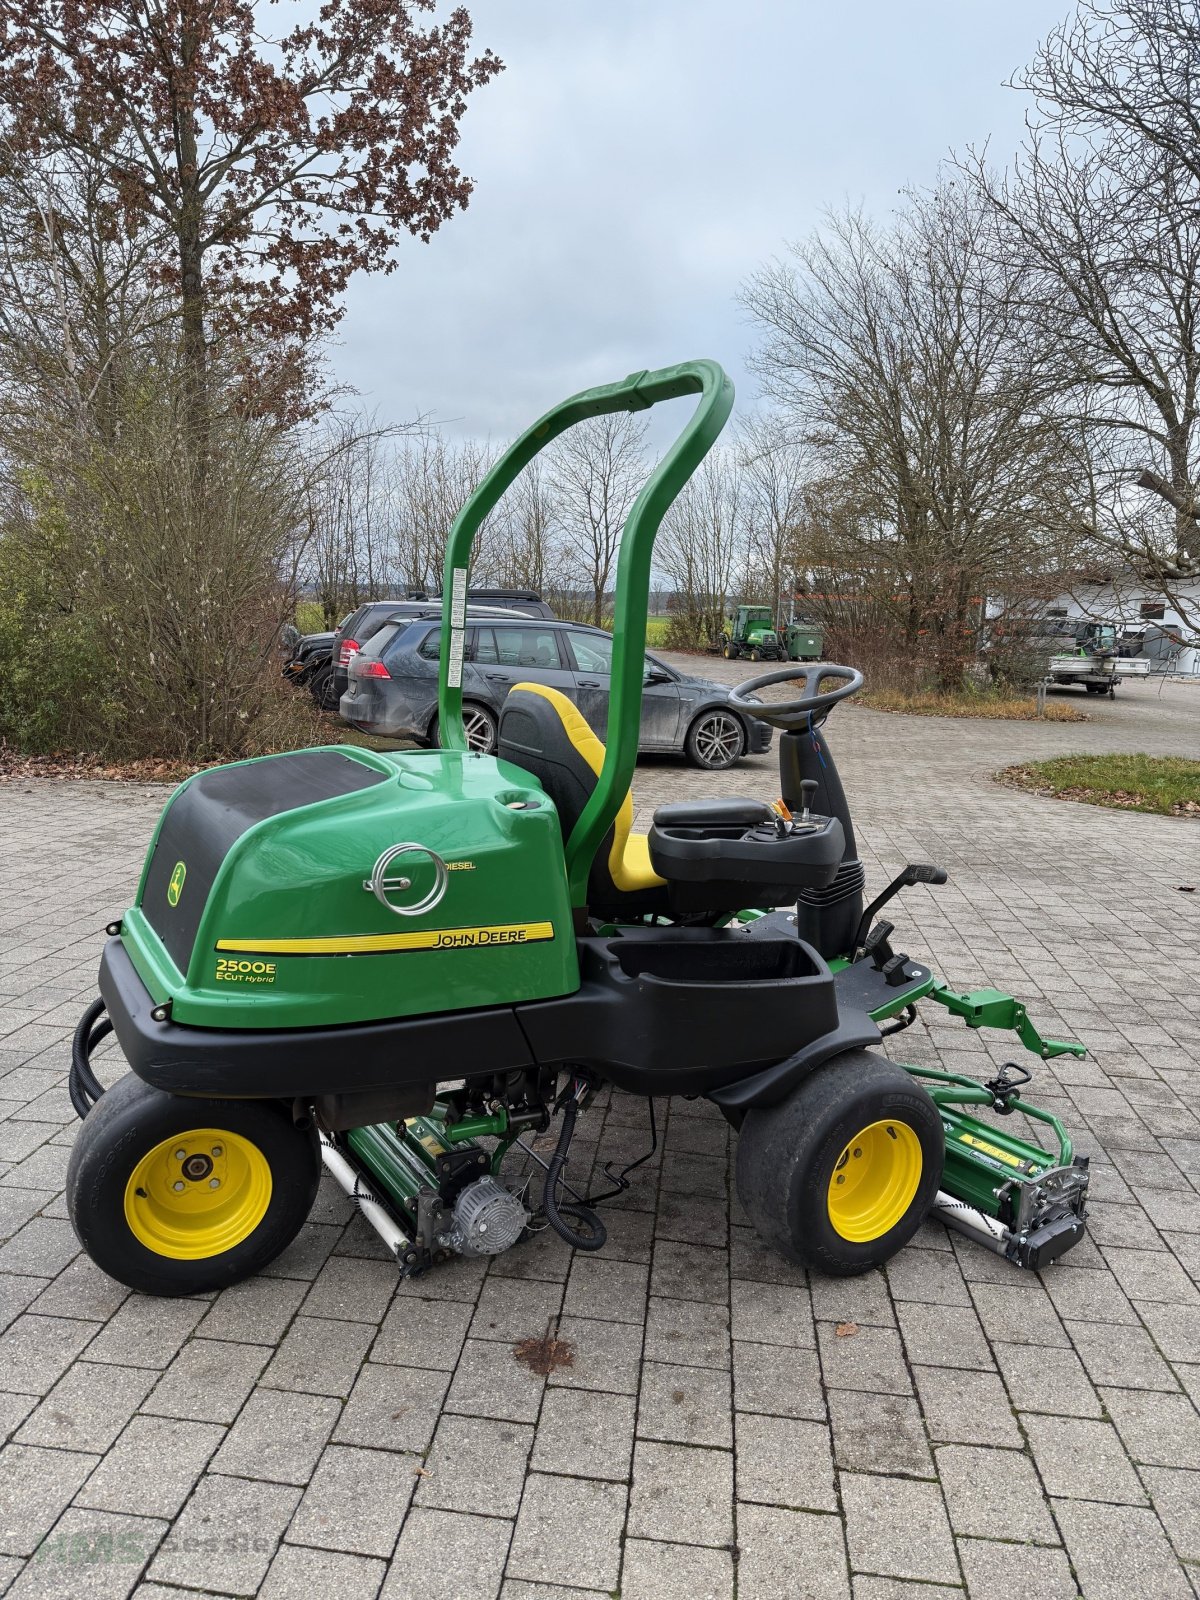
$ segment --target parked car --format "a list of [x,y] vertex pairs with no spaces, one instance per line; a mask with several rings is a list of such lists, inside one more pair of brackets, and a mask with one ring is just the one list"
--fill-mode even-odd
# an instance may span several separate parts
[[[336,706],[347,687],[347,668],[354,655],[367,644],[385,623],[396,616],[421,617],[441,610],[441,596],[427,596],[419,591],[410,591],[409,599],[365,602],[340,623],[335,633],[332,652],[331,705]],[[533,590],[473,589],[468,591],[468,600],[502,612],[517,611],[522,614],[547,619],[554,618],[551,609]]]
[[[580,709],[601,739],[606,734],[613,636],[592,626],[549,620],[499,619],[495,612],[468,611],[464,656],[463,696],[464,724],[471,748],[486,752],[495,749],[499,713],[510,687],[523,680],[560,688]],[[399,617],[387,622],[349,662],[348,689],[339,702],[339,713],[347,723],[370,733],[437,744],[437,685],[441,630],[440,617],[419,619]],[[684,674],[647,654],[643,691],[640,749],[645,752],[683,752],[698,767],[719,771],[732,765],[748,752],[761,753],[771,748],[770,726],[741,716],[728,705],[730,687]]]
[[306,687],[322,709],[333,709],[336,703],[331,697],[332,685],[332,654],[334,635],[332,631],[301,635],[293,628],[293,636],[285,642],[287,657],[281,670],[282,676],[295,688]]

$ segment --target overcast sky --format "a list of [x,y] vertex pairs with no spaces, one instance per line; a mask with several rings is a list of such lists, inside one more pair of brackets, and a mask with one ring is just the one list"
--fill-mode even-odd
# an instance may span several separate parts
[[744,364],[756,334],[736,302],[738,287],[756,266],[814,228],[826,208],[850,199],[886,216],[906,184],[929,182],[946,150],[991,137],[994,157],[1006,157],[1020,138],[1025,99],[1001,85],[1070,7],[1067,0],[609,0],[473,0],[476,37],[504,58],[506,70],[472,98],[463,127],[459,164],[477,183],[468,211],[443,226],[428,246],[406,240],[392,275],[355,280],[333,358],[334,374],[392,422],[426,412],[452,432],[503,441],[577,388],[694,356],[714,356],[732,373],[742,410],[754,403],[754,384]]

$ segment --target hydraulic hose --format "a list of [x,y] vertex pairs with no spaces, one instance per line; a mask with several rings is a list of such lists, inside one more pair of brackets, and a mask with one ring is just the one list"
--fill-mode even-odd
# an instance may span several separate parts
[[[592,1251],[601,1249],[607,1240],[606,1228],[600,1218],[584,1204],[557,1200],[556,1193],[560,1178],[565,1167],[578,1111],[577,1101],[573,1097],[567,1101],[557,1147],[547,1166],[543,1197],[543,1210],[549,1223],[565,1242],[580,1250]],[[564,1216],[573,1218],[585,1229],[581,1233],[564,1221]]]
[[82,1119],[105,1091],[90,1066],[90,1056],[100,1041],[113,1031],[112,1021],[105,1014],[104,1000],[97,998],[84,1012],[74,1033],[71,1049],[71,1063],[68,1080],[68,1093],[77,1115]]

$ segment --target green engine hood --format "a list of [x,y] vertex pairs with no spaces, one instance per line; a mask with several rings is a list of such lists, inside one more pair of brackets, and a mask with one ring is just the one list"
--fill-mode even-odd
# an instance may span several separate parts
[[[169,1002],[177,1023],[224,1028],[309,1028],[503,1004],[571,993],[580,981],[556,808],[529,773],[491,757],[448,751],[377,754],[349,746],[284,754],[212,769],[182,784],[168,803],[152,840],[135,904],[122,921],[122,940],[156,1004]],[[378,892],[376,864],[392,846],[413,846],[393,859]],[[401,912],[428,899],[432,903],[413,916]]]

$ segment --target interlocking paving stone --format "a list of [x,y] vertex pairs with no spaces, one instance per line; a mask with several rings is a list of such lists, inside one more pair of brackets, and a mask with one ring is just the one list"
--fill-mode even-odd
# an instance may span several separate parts
[[[261,1379],[264,1386],[345,1397],[351,1390],[362,1361],[375,1336],[375,1328],[366,1324],[317,1318],[297,1317],[278,1346]],[[374,1359],[380,1359],[377,1346],[383,1337],[382,1332],[376,1341]]]
[[944,1445],[936,1451],[937,1467],[952,1526],[956,1534],[1032,1543],[1056,1544],[1060,1541],[1044,1502],[1043,1493],[1031,1460],[1020,1453],[961,1445]]
[[635,1447],[628,1530],[640,1536],[692,1544],[725,1546],[733,1540],[733,1459],[729,1452],[638,1440]]
[[42,1317],[30,1314],[18,1317],[0,1337],[0,1383],[9,1391],[41,1396],[49,1392],[75,1359],[95,1337],[97,1331],[94,1324],[69,1319]]
[[1026,1415],[1021,1418],[1029,1439],[1030,1448],[1047,1492],[1052,1496],[1105,1501],[1116,1504],[1145,1505],[1146,1496],[1113,1425],[1106,1421]]
[[839,1468],[855,1471],[929,1477],[935,1476],[933,1463],[922,1422],[920,1409],[915,1399],[890,1395],[875,1395],[849,1390],[832,1390],[829,1397],[835,1459]]
[[564,1314],[574,1317],[642,1322],[644,1316],[645,1298],[649,1274],[645,1266],[638,1262],[609,1261],[576,1252],[562,1303]]
[[309,1481],[339,1415],[338,1401],[328,1397],[299,1395],[277,1390],[259,1390],[249,1397],[213,1460],[213,1471],[303,1486]]
[[928,1435],[934,1441],[973,1443],[984,1441],[990,1445],[1019,1448],[1023,1442],[1018,1424],[1003,1383],[995,1372],[914,1367],[913,1372]]
[[891,1329],[864,1325],[842,1324],[844,1334],[838,1335],[836,1324],[820,1323],[818,1327],[818,1342],[825,1384],[831,1388],[849,1388],[873,1393],[912,1394],[912,1385],[898,1332]]
[[538,1423],[530,1464],[532,1470],[575,1474],[597,1479],[627,1481],[633,1444],[635,1409],[633,1398],[578,1389],[558,1388],[547,1392]]
[[736,1491],[739,1500],[787,1506],[796,1509],[837,1510],[837,1504],[829,1428],[825,1424],[753,1413],[739,1413],[736,1419]]
[[655,1244],[650,1281],[651,1292],[658,1296],[728,1304],[730,1291],[729,1278],[730,1271],[729,1254],[725,1250],[662,1239]]
[[616,1393],[636,1394],[638,1389],[643,1338],[642,1326],[564,1316],[559,1320],[557,1338],[570,1346],[571,1360],[554,1368],[547,1379],[550,1386],[590,1388]]
[[684,1546],[631,1538],[625,1542],[620,1593],[623,1600],[733,1600],[734,1588],[733,1556],[727,1551]]
[[124,1600],[137,1583],[139,1575],[168,1531],[168,1522],[144,1517],[100,1512],[70,1507],[50,1530],[35,1556],[7,1594],[15,1600],[59,1600],[66,1594],[73,1600]]
[[619,1581],[622,1527],[625,1521],[628,1492],[624,1485],[533,1473],[526,1479],[506,1570],[508,1577],[536,1583],[611,1593]]
[[644,1354],[646,1359],[686,1365],[728,1367],[730,1362],[729,1312],[727,1308],[704,1303],[673,1300],[650,1297],[646,1318]]
[[168,1367],[207,1309],[207,1302],[188,1299],[169,1299],[131,1294],[93,1340],[88,1349],[88,1361],[108,1361],[121,1365],[164,1369]]
[[258,1600],[313,1600],[317,1597],[328,1596],[341,1600],[374,1600],[386,1570],[382,1560],[293,1545],[284,1543],[279,1550],[258,1593]]
[[204,1476],[162,1545],[149,1569],[150,1578],[191,1588],[209,1589],[238,1596],[255,1595],[302,1493],[293,1487],[212,1475]]
[[845,1539],[839,1517],[755,1505],[738,1507],[738,1600],[789,1600],[802,1595],[815,1600],[847,1600],[851,1592],[847,1572]]
[[134,1417],[75,1498],[80,1505],[114,1511],[144,1511],[148,1516],[175,1517],[224,1436],[224,1430],[216,1425],[191,1423],[152,1416]]
[[362,1367],[335,1429],[335,1442],[380,1448],[420,1452],[429,1447],[447,1389],[446,1375],[422,1369],[407,1369],[383,1364],[367,1363]]
[[146,1412],[191,1420],[224,1423],[232,1422],[271,1357],[271,1347],[194,1338],[186,1344],[157,1384],[143,1408]]
[[[396,1296],[371,1349],[371,1360],[405,1366],[426,1367],[448,1371],[454,1370],[473,1312],[473,1303],[441,1302],[435,1300]],[[419,1280],[426,1293],[431,1293],[434,1285],[425,1277]]]
[[511,1541],[512,1524],[504,1520],[417,1508],[407,1518],[380,1600],[493,1600],[499,1590]]
[[387,1558],[393,1551],[415,1484],[416,1458],[403,1454],[333,1444],[324,1452],[287,1532],[290,1542]]
[[982,1539],[959,1538],[958,1552],[972,1600],[1013,1600],[1017,1596],[1032,1596],[1039,1600],[1076,1600],[1079,1594],[1066,1553],[1061,1549]]
[[155,1374],[142,1369],[79,1361],[66,1372],[21,1428],[17,1436],[19,1442],[79,1450],[102,1452],[111,1446],[155,1381]]
[[1108,1388],[1101,1391],[1103,1400],[1124,1445],[1135,1462],[1151,1465],[1200,1469],[1200,1414],[1186,1395]]
[[818,1357],[812,1352],[755,1343],[735,1342],[733,1346],[734,1393],[736,1409],[824,1421],[827,1410]]
[[1086,1600],[1127,1600],[1131,1594],[1153,1595],[1155,1600],[1191,1600],[1189,1584],[1153,1511],[1137,1507],[1105,1505],[1076,1500],[1054,1502],[1054,1511]]
[[277,1343],[298,1310],[306,1292],[306,1283],[284,1278],[257,1277],[225,1290],[217,1295],[196,1330],[197,1336],[206,1339],[259,1344]]
[[674,1442],[732,1448],[733,1432],[730,1408],[730,1374],[724,1369],[675,1366],[654,1362],[644,1364],[637,1413],[637,1430],[640,1437]]
[[[904,942],[956,986],[1011,986],[1046,1031],[1088,1042],[1092,1056],[1040,1064],[1035,1089],[1094,1159],[1089,1239],[1044,1275],[1028,1274],[931,1222],[883,1272],[813,1281],[755,1236],[735,1195],[736,1136],[711,1104],[658,1100],[659,1151],[606,1214],[610,1240],[600,1257],[573,1256],[548,1231],[498,1260],[461,1261],[418,1279],[399,1280],[379,1240],[329,1180],[297,1241],[254,1282],[184,1302],[129,1295],[79,1253],[58,1188],[76,1125],[64,1085],[68,1031],[92,992],[103,923],[129,901],[163,790],[152,787],[0,782],[0,819],[20,900],[26,862],[46,861],[47,817],[54,816],[54,867],[73,883],[72,918],[31,924],[0,912],[0,1260],[0,1424],[31,1467],[20,1489],[36,1501],[38,1536],[131,1518],[152,1530],[221,1494],[219,1568],[202,1548],[171,1550],[187,1569],[91,1563],[69,1591],[178,1600],[186,1593],[374,1596],[387,1570],[387,1594],[562,1600],[739,1593],[739,1600],[831,1595],[877,1600],[1076,1594],[1074,1560],[1083,1596],[1184,1594],[1200,1585],[1200,1466],[1194,1466],[1200,1381],[1200,1126],[1196,1114],[1200,995],[1179,976],[1200,968],[1200,935],[1174,903],[1182,832],[1175,822],[1044,802],[992,786],[987,774],[1012,760],[1068,748],[1180,749],[1195,735],[1200,692],[1168,683],[1162,694],[1101,707],[1087,725],[940,725],[849,711],[833,732],[873,887],[910,859],[942,860],[952,882],[903,897]],[[598,1188],[605,1160],[626,1164],[650,1147],[644,1102],[604,1090],[581,1123],[574,1170]],[[888,1043],[891,1057],[987,1076],[1013,1046],[925,1007],[922,1026]],[[773,756],[713,777],[664,761],[638,769],[635,800],[641,826],[661,799],[777,792]],[[514,1359],[516,1338],[551,1328],[576,1354],[543,1380]],[[827,1511],[741,1501],[731,1524],[736,1457],[743,1492],[811,1496],[810,1479],[838,1490]],[[56,1594],[53,1566],[0,1555],[0,1589]],[[283,1493],[253,1538],[236,1515],[259,1492]],[[836,1453],[813,1478],[808,1449],[829,1430]],[[461,1506],[431,1503],[447,1473],[460,1481]],[[99,1071],[111,1083],[123,1066],[107,1040]],[[1121,903],[1127,938],[1111,943],[1111,904]],[[731,1450],[734,1407],[748,1450]],[[962,1567],[951,1564],[945,1496]],[[702,670],[742,677],[745,669],[717,661]],[[386,1565],[393,1533],[410,1555]],[[303,1522],[293,1511],[312,1470]],[[311,1516],[340,1525],[326,1541]],[[843,1510],[857,1570],[847,1568]]]
[[527,1425],[446,1415],[440,1421],[417,1493],[417,1502],[422,1506],[508,1517],[516,1516],[521,1499],[522,1482],[535,1431]]
[[845,1473],[840,1480],[851,1564],[855,1571],[954,1584],[959,1575],[954,1545],[940,1490],[936,1484],[900,1478]]
[[810,1349],[815,1347],[812,1313],[808,1291],[796,1287],[735,1279],[730,1284],[731,1332],[733,1339]]
[[25,1556],[32,1554],[86,1478],[99,1459],[96,1455],[10,1443],[0,1453],[0,1553]]

